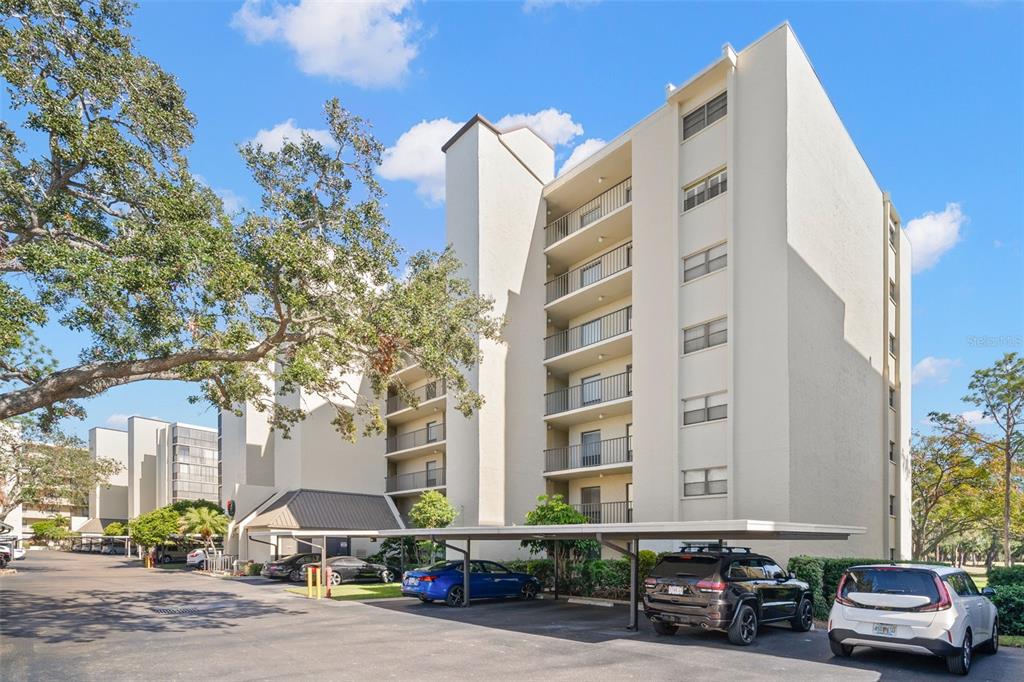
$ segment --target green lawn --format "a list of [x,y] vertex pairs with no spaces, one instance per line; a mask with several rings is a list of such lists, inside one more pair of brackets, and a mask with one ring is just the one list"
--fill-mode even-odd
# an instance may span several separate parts
[[1001,635],[999,638],[999,642],[1001,646],[1024,648],[1024,636],[1014,635]]
[[[391,583],[389,584],[349,584],[332,587],[332,600],[362,600],[401,597],[401,587],[399,583]],[[306,587],[288,587],[286,591],[305,596],[307,592]]]

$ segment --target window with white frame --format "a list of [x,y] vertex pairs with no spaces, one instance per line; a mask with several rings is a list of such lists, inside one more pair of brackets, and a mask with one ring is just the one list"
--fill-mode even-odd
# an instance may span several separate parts
[[724,92],[709,101],[683,116],[683,139],[685,140],[727,115],[727,93]]
[[889,333],[889,351],[891,355],[895,356],[897,353],[897,341],[895,333]]
[[897,284],[890,278],[889,285],[889,296],[893,303],[897,303],[898,299]]
[[725,317],[706,323],[684,329],[684,339],[683,350],[684,354],[727,343],[727,321]]
[[724,391],[716,394],[683,400],[683,424],[688,425],[724,419],[727,417],[727,395]]
[[684,188],[683,212],[687,211],[727,191],[727,171],[723,169],[700,180]]
[[723,494],[727,493],[726,467],[716,467],[712,468],[688,470],[683,471],[683,496],[687,497]]
[[727,264],[727,246],[723,243],[683,259],[683,282],[688,282],[714,271],[725,268]]

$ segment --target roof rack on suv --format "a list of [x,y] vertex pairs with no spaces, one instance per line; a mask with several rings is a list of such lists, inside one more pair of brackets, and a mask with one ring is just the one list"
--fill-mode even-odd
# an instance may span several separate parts
[[749,547],[736,547],[724,546],[716,543],[696,544],[687,543],[680,548],[680,552],[699,553],[703,552],[710,553],[744,553],[748,554],[752,552]]

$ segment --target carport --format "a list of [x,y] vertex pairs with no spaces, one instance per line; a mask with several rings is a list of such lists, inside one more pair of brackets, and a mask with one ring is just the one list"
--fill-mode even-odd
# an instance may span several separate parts
[[[464,589],[463,607],[469,607],[471,544],[473,540],[540,540],[553,542],[557,553],[558,543],[563,540],[594,540],[628,558],[630,563],[630,601],[628,629],[638,630],[639,587],[638,582],[638,547],[641,540],[709,541],[722,543],[726,540],[847,540],[850,536],[866,533],[863,527],[734,519],[734,520],[644,523],[590,524],[533,526],[458,527],[435,529],[380,530],[370,537],[388,538],[413,537],[439,542],[449,549],[462,554]],[[557,562],[555,562],[555,598],[558,598]],[[451,545],[451,541],[465,541],[465,548]]]

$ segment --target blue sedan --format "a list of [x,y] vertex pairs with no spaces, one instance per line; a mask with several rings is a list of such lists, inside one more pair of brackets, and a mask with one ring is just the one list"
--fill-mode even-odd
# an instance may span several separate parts
[[[441,599],[450,607],[462,606],[464,594],[463,560],[441,561],[427,568],[408,571],[404,574],[402,584],[402,595],[416,597],[426,603]],[[516,597],[529,600],[534,598],[540,590],[540,581],[532,575],[514,572],[493,561],[470,560],[470,599]]]

